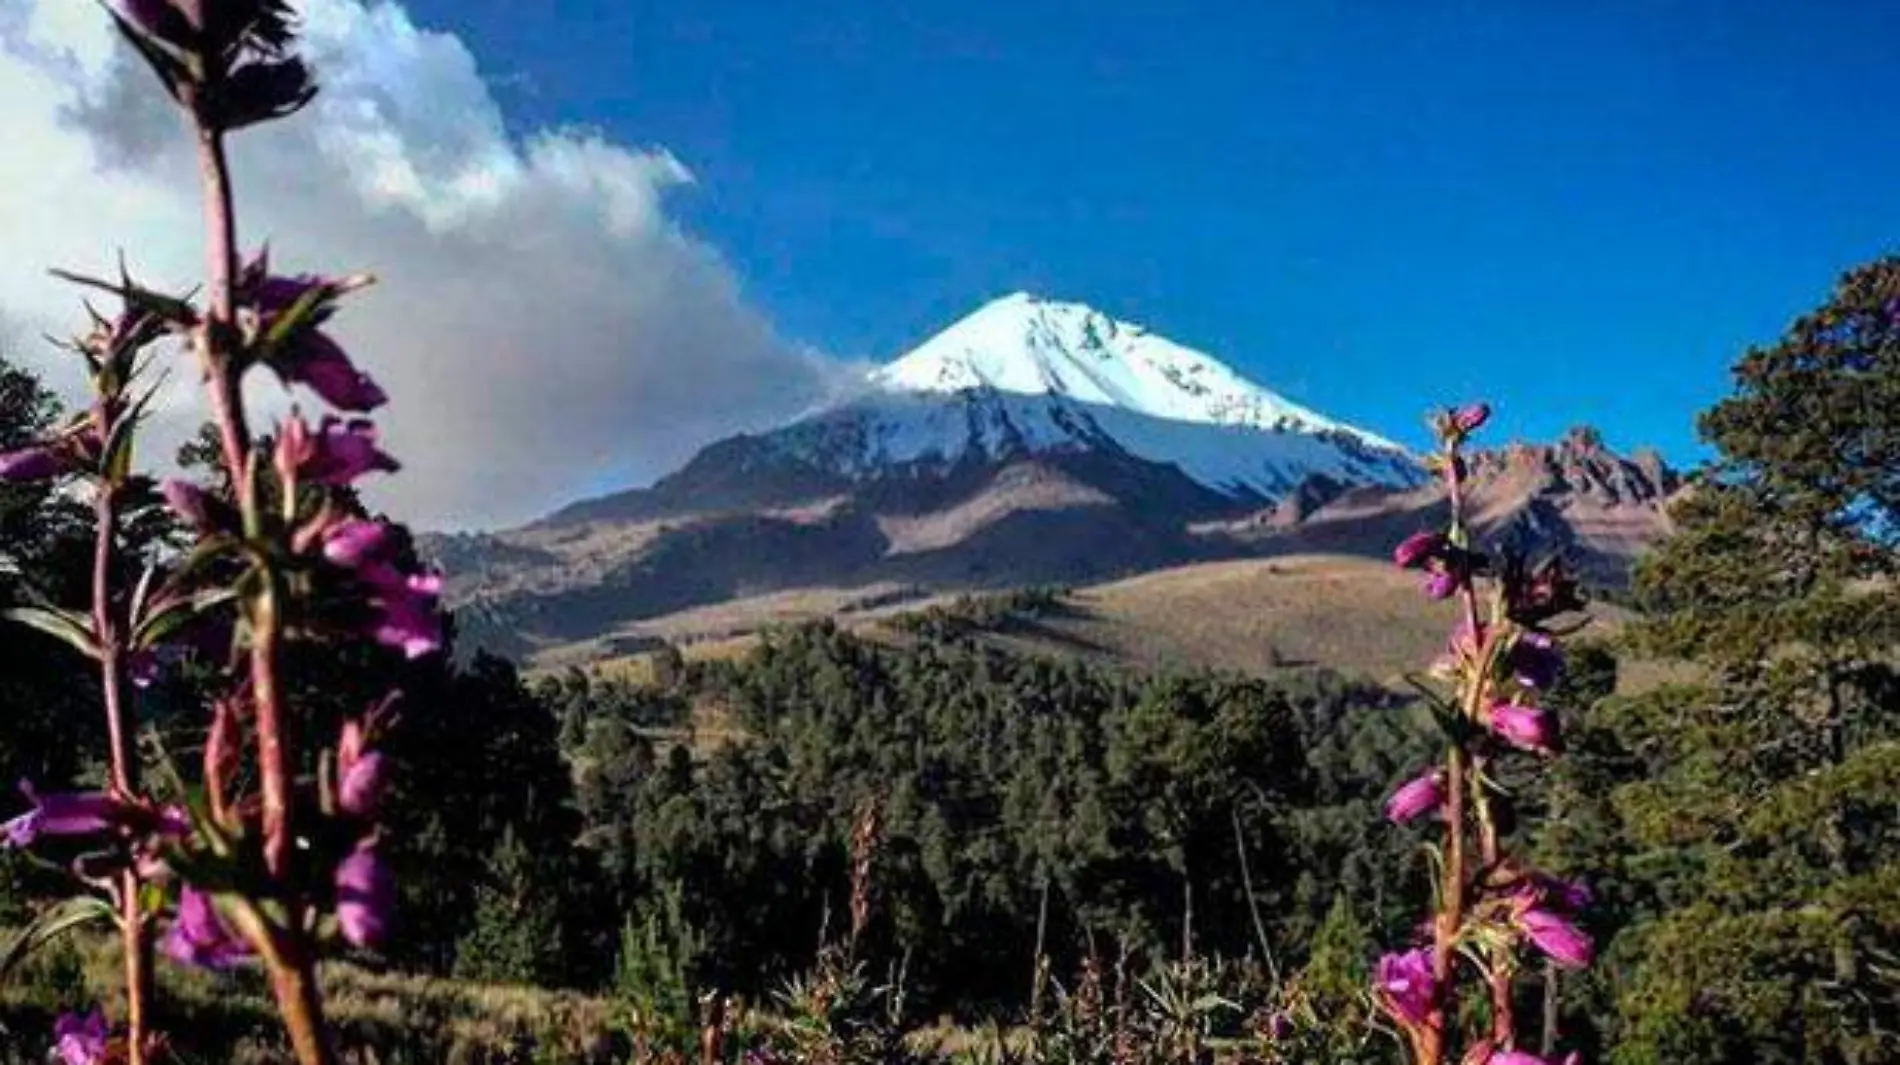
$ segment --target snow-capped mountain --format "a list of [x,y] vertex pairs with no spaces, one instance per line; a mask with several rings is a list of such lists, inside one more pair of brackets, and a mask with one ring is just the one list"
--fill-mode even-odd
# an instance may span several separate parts
[[1019,291],[986,304],[898,360],[873,372],[873,381],[889,391],[944,394],[980,388],[1013,395],[1048,395],[1172,421],[1313,434],[1345,433],[1381,450],[1399,452],[1397,445],[1294,404],[1240,376],[1218,360],[1151,333],[1142,326],[1116,320],[1083,304],[1049,301]]
[[750,463],[776,469],[792,466],[855,483],[892,478],[910,480],[958,467],[1037,455],[1109,452],[1176,469],[1201,487],[1243,506],[1275,501],[1315,474],[1341,484],[1404,486],[1419,483],[1422,471],[1402,447],[1297,405],[1241,377],[1218,360],[1080,304],[1050,301],[1019,293],[988,303],[904,356],[870,374],[866,391],[852,402],[751,440]]
[[[653,486],[580,502],[527,527],[494,534],[435,538],[425,548],[449,573],[449,593],[471,642],[526,657],[559,647],[612,649],[621,639],[646,639],[660,620],[735,601],[764,602],[781,593],[883,597],[963,588],[1086,582],[1200,561],[1300,552],[1385,558],[1399,538],[1442,519],[1443,498],[1413,457],[1388,440],[1289,402],[1213,358],[1087,307],[1016,294],[988,303],[912,351],[871,373],[851,400],[778,429],[717,440]],[[1556,448],[1519,448],[1510,459],[1474,457],[1472,498],[1483,530],[1581,549],[1611,581],[1655,531],[1672,480],[1659,462],[1622,460],[1586,433]]]

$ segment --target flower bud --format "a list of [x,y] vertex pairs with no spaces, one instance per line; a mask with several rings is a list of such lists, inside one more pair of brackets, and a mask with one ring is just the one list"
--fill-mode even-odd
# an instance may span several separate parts
[[367,412],[387,403],[387,395],[374,380],[357,368],[336,342],[321,331],[312,329],[296,342],[292,351],[271,364],[287,383],[301,384],[311,389],[332,406],[348,412]]
[[1448,545],[1448,540],[1442,532],[1426,530],[1414,533],[1399,544],[1393,553],[1394,562],[1402,569],[1416,569],[1443,552]]
[[1518,684],[1529,689],[1546,690],[1555,684],[1562,670],[1563,658],[1553,639],[1544,632],[1525,632],[1516,639],[1507,657],[1507,664]]
[[342,935],[350,944],[367,949],[376,949],[386,940],[395,904],[396,887],[393,877],[371,844],[359,847],[338,866],[335,874],[336,914]]
[[338,801],[340,808],[351,815],[368,818],[376,814],[388,785],[387,758],[381,752],[370,751],[341,765],[338,789]]
[[56,450],[43,445],[35,445],[11,451],[0,453],[0,481],[21,482],[50,479],[68,471],[68,464]]
[[1451,415],[1451,423],[1458,432],[1468,434],[1483,426],[1488,420],[1491,414],[1491,408],[1486,403],[1478,402],[1456,409]]
[[391,541],[391,529],[386,523],[357,519],[348,519],[324,530],[322,549],[324,557],[331,563],[344,568],[354,569],[369,561],[382,558]]
[[1551,911],[1533,907],[1518,913],[1515,919],[1517,926],[1533,944],[1559,966],[1575,970],[1589,967],[1594,955],[1594,946],[1589,937],[1568,920]]
[[1394,824],[1403,824],[1438,811],[1444,799],[1441,771],[1432,770],[1406,783],[1395,792],[1386,805],[1386,817]]
[[65,1012],[56,1019],[53,1031],[55,1042],[52,1052],[62,1065],[102,1065],[106,1062],[110,1030],[104,1014],[96,1008],[84,1016]]
[[1430,949],[1422,948],[1402,953],[1385,955],[1378,962],[1375,982],[1381,1004],[1403,1025],[1414,1026],[1425,1023],[1430,1014],[1436,994],[1436,986]]
[[1556,729],[1554,719],[1548,712],[1537,708],[1499,702],[1490,708],[1489,725],[1495,733],[1516,747],[1538,753],[1550,753],[1556,745]]
[[252,952],[249,945],[231,931],[220,916],[211,895],[188,885],[183,888],[173,924],[160,944],[160,949],[177,963],[198,968],[225,969]]

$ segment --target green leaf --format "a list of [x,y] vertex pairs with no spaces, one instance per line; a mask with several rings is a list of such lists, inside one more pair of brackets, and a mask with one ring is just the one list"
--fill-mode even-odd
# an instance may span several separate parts
[[260,359],[269,360],[307,328],[313,328],[327,316],[328,306],[336,294],[331,284],[315,285],[302,293],[294,304],[279,315],[261,341],[259,355]]
[[172,601],[139,622],[132,636],[132,646],[141,649],[148,649],[159,644],[189,622],[235,598],[235,592],[226,588],[212,588],[200,591],[190,596]]
[[15,938],[0,957],[0,984],[4,984],[18,965],[35,950],[73,930],[98,920],[115,921],[116,917],[108,903],[94,896],[74,896],[48,907]]
[[132,283],[114,283],[58,269],[48,271],[54,276],[71,283],[112,293],[131,305],[139,307],[176,326],[187,327],[195,325],[198,320],[197,310],[187,300],[165,295]]
[[11,608],[0,615],[8,619],[38,630],[62,641],[89,657],[97,659],[99,652],[88,620],[72,612],[49,606],[38,607],[28,606]]

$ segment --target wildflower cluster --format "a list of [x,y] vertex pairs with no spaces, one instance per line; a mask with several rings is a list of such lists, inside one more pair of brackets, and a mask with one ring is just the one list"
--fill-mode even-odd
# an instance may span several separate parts
[[[92,485],[98,537],[90,616],[45,604],[14,612],[17,619],[65,640],[99,664],[112,758],[109,786],[93,793],[41,794],[25,786],[32,809],[4,825],[4,844],[21,848],[53,836],[105,842],[74,869],[109,895],[126,944],[125,1034],[115,1037],[101,1013],[62,1018],[52,1040],[67,1065],[146,1061],[160,1042],[147,1028],[153,927],[163,927],[158,949],[179,964],[219,969],[256,959],[266,971],[298,1060],[307,1065],[332,1061],[313,969],[326,942],[376,950],[389,936],[396,887],[381,853],[378,817],[390,770],[375,742],[390,724],[394,694],[347,724],[312,775],[297,751],[283,655],[287,642],[369,640],[415,658],[440,648],[439,579],[410,561],[406,530],[365,513],[353,490],[361,478],[398,469],[364,416],[388,399],[325,329],[341,300],[369,279],[279,274],[262,251],[240,264],[224,138],[234,130],[292,114],[314,95],[285,0],[123,0],[112,14],[119,30],[153,69],[196,133],[204,177],[208,275],[200,300],[168,297],[121,274],[115,282],[63,275],[116,297],[124,308],[71,346],[86,359],[95,398],[90,410],[33,446],[0,455],[0,479],[83,478]],[[194,352],[218,438],[220,462],[206,483],[173,480],[156,487],[132,471],[132,438],[153,393],[139,390],[150,348],[167,340]],[[188,785],[172,773],[171,801],[163,804],[145,789],[132,741],[136,708],[123,689],[149,683],[168,661],[194,655],[215,671],[201,781]],[[135,588],[116,587],[113,560],[124,509],[161,499],[191,533],[191,544],[175,557],[152,561]],[[252,435],[242,384],[259,367],[335,410],[313,423],[295,409],[268,434]]]
[[[1443,412],[1432,420],[1442,449],[1433,462],[1446,487],[1451,512],[1447,529],[1418,532],[1396,547],[1393,558],[1400,567],[1425,573],[1424,592],[1434,599],[1457,601],[1461,613],[1445,655],[1433,664],[1432,675],[1452,689],[1451,697],[1433,696],[1437,719],[1448,742],[1446,758],[1395,790],[1385,809],[1394,824],[1433,823],[1442,828],[1442,843],[1432,846],[1436,875],[1434,912],[1418,931],[1417,946],[1382,957],[1375,973],[1376,998],[1403,1035],[1417,1065],[1454,1061],[1459,984],[1469,971],[1482,980],[1488,999],[1488,1028],[1463,1039],[1465,1065],[1539,1065],[1547,1060],[1518,1047],[1512,1005],[1513,981],[1525,951],[1539,952],[1561,967],[1580,970],[1592,963],[1593,943],[1576,923],[1590,900],[1588,889],[1531,868],[1504,849],[1499,827],[1507,798],[1495,771],[1507,757],[1551,758],[1561,749],[1557,718],[1541,701],[1560,676],[1564,661],[1551,622],[1583,606],[1574,582],[1555,559],[1533,566],[1514,554],[1496,562],[1475,547],[1465,520],[1468,480],[1463,444],[1489,419],[1489,408],[1481,404]],[[1481,617],[1479,581],[1488,583],[1487,609]],[[1574,1052],[1563,1063],[1577,1065]]]

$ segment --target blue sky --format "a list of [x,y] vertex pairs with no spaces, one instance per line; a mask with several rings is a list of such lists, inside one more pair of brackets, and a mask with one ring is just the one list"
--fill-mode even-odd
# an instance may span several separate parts
[[1506,434],[1546,438],[1577,422],[1598,424],[1616,445],[1657,444],[1679,462],[1695,457],[1693,413],[1725,392],[1729,362],[1822,298],[1841,270],[1894,248],[1900,227],[1891,191],[1900,172],[1900,66],[1894,65],[1889,5],[1721,0],[1628,3],[1386,2],[1222,3],[1023,0],[692,0],[408,0],[418,22],[462,35],[517,128],[585,124],[627,144],[665,146],[697,175],[673,210],[731,260],[748,294],[787,335],[841,356],[890,358],[987,298],[1020,288],[1090,303],[1218,355],[1296,400],[1416,444],[1419,412],[1434,401],[1490,396]]

